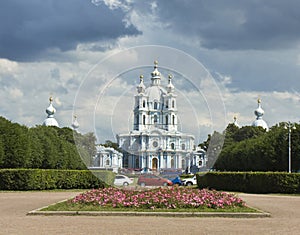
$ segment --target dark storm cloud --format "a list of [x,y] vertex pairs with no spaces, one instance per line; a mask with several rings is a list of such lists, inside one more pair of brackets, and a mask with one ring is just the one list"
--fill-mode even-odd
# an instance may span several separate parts
[[223,0],[217,0],[205,1],[198,0],[190,1],[176,0],[170,1],[165,0],[161,1],[157,1],[156,13],[160,21],[168,24],[171,29],[178,33],[198,38],[202,47],[213,49],[234,50],[253,49],[266,50],[271,49],[286,48],[294,46],[299,42],[300,36],[300,16],[299,12],[300,6],[300,1],[296,0],[283,1],[281,0],[270,0],[266,1],[256,0],[249,1]]
[[49,49],[57,49],[64,51],[74,49],[80,43],[91,42],[103,40],[112,40],[124,35],[135,35],[140,33],[136,28],[131,25],[126,27],[124,20],[125,14],[121,9],[116,9],[112,10],[103,4],[96,6],[88,0],[26,0],[5,0],[0,2],[0,58],[7,58],[11,60],[22,61],[41,59]]

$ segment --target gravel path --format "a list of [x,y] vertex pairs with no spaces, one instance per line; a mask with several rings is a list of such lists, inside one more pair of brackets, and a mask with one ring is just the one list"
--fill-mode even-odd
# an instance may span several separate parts
[[79,192],[0,192],[0,234],[116,234],[167,234],[174,235],[178,234],[182,235],[189,234],[300,234],[300,196],[283,196],[269,195],[239,194],[249,205],[271,213],[271,218],[253,218],[249,219],[237,218],[178,218],[156,217],[132,217],[128,216],[124,217],[118,216],[97,217],[85,216],[26,216],[27,212],[58,201],[75,196]]

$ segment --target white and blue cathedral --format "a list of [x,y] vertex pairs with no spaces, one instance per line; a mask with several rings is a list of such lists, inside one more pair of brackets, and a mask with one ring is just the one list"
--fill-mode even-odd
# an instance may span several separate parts
[[[111,169],[116,172],[121,168],[149,168],[156,171],[166,168],[170,168],[190,171],[195,167],[205,170],[207,163],[207,159],[206,152],[199,147],[195,148],[195,137],[190,134],[184,133],[178,130],[179,123],[177,105],[177,97],[171,75],[168,76],[168,82],[166,86],[161,85],[162,76],[157,67],[158,63],[154,61],[154,69],[151,74],[151,84],[146,88],[143,76],[140,76],[140,82],[137,88],[137,93],[135,96],[135,103],[133,113],[134,117],[133,130],[128,133],[116,135],[119,146],[123,151],[122,153],[110,148],[102,146],[97,146],[97,153],[93,158],[92,165],[88,168],[95,169]],[[254,112],[256,119],[251,126],[261,127],[268,131],[269,129],[267,124],[263,119],[264,111],[262,108],[260,99],[257,100],[258,106]],[[54,116],[56,110],[53,106],[53,97],[49,98],[50,103],[46,110],[47,116],[43,123],[44,126],[59,126]],[[71,127],[77,131],[79,124],[75,115]],[[235,116],[233,124],[240,127]]]
[[168,75],[168,84],[164,88],[161,84],[162,77],[157,67],[158,64],[156,60],[154,63],[154,69],[151,75],[151,84],[147,88],[144,83],[144,79],[142,75],[140,77],[140,82],[137,88],[137,93],[135,96],[135,104],[133,112],[134,117],[133,130],[128,133],[117,135],[118,144],[123,150],[123,165],[127,168],[150,168],[153,170],[158,170],[164,168],[184,169],[192,164],[206,162],[197,158],[205,158],[205,155],[198,156],[194,163],[190,162],[195,158],[191,157],[195,145],[194,141],[195,139],[193,135],[180,132],[177,127],[179,123],[175,88],[172,82],[172,76]]

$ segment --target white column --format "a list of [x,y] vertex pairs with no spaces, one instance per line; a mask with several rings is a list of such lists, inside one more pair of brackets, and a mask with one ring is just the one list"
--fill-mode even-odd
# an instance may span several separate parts
[[182,160],[180,159],[182,159],[180,154],[179,156],[178,154],[178,167],[176,168],[182,168]]
[[149,154],[147,161],[148,159],[148,168],[152,168],[152,164],[150,163],[152,163],[150,155]]

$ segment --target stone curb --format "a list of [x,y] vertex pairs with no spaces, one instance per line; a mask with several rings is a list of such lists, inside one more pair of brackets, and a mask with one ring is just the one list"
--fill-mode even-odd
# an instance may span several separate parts
[[147,216],[170,217],[212,217],[235,218],[261,218],[270,217],[270,213],[264,212],[253,213],[225,212],[138,212],[130,211],[126,212],[122,211],[41,211],[42,207],[41,209],[34,210],[27,213],[27,215],[32,215],[55,216]]
[[56,216],[110,216],[146,216],[169,217],[212,217],[235,218],[262,218],[271,217],[271,214],[256,208],[247,206],[259,212],[153,212],[131,211],[42,211],[43,209],[61,202],[67,201],[69,199],[65,199],[51,204],[28,212],[27,215],[31,215]]

